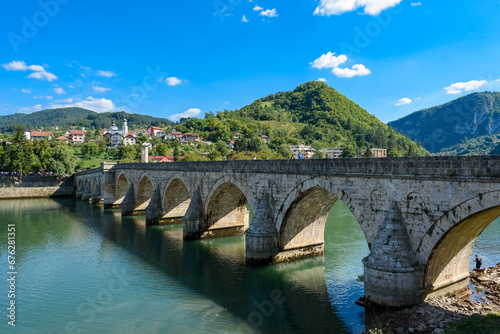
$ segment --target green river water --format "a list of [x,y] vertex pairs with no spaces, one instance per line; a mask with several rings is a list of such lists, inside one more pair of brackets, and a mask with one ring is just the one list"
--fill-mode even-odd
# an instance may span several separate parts
[[[28,200],[5,200],[0,202],[0,270],[2,279],[0,285],[0,301],[3,310],[0,333],[306,333],[361,333],[368,321],[364,309],[354,303],[363,293],[363,284],[357,277],[363,274],[362,258],[369,253],[366,241],[354,217],[340,201],[333,208],[329,216],[325,233],[325,256],[259,268],[244,265],[244,236],[189,242],[182,242],[182,225],[145,227],[145,216],[121,218],[120,211],[108,210],[72,199],[33,199]],[[8,325],[8,286],[7,228],[9,224],[16,224],[16,327]],[[498,242],[500,223],[498,219],[485,230],[476,244],[473,254],[481,254],[487,266],[500,262]]]

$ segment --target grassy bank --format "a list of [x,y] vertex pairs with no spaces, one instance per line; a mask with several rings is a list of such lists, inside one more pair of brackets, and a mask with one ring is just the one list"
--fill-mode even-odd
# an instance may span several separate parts
[[445,329],[445,334],[468,334],[472,333],[483,334],[500,334],[500,313],[496,314],[492,314],[485,316],[480,316],[474,317],[464,318],[459,321],[449,324]]

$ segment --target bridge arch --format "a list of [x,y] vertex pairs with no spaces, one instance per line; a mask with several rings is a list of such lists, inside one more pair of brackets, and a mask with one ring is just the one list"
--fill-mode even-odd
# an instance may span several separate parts
[[[500,216],[500,189],[476,196],[454,207],[438,219],[427,231],[417,249],[417,257],[426,259],[423,280],[423,288],[434,291],[442,289],[443,293],[447,291],[446,287],[456,284],[463,285],[463,289],[468,288],[469,265],[471,253],[477,239],[487,226]],[[450,291],[461,290],[454,286]]]
[[179,218],[183,217],[186,213],[189,206],[191,202],[192,196],[189,192],[183,180],[181,180],[180,176],[177,172],[175,175],[171,177],[166,186],[162,195],[162,207],[164,215],[163,218],[169,219],[170,218]]
[[148,175],[143,174],[139,180],[137,187],[136,196],[136,210],[145,210],[149,203],[153,195],[154,189],[153,183]]
[[232,234],[242,233],[249,227],[249,213],[246,208],[248,202],[243,189],[244,189],[238,181],[234,180],[230,177],[225,176],[215,182],[208,194],[205,207],[206,227],[207,230],[220,230],[222,229],[235,230],[227,233]]
[[130,186],[130,183],[128,179],[124,173],[122,172],[117,179],[115,192],[116,196],[116,203],[119,204],[122,202],[125,197]]
[[353,214],[357,221],[360,222],[360,213],[355,207],[349,195],[344,191],[338,188],[326,179],[320,177],[316,177],[307,180],[301,183],[290,192],[280,207],[281,208],[276,217],[276,229],[279,234],[278,239],[278,251],[280,252],[276,257],[276,262],[284,261],[306,256],[318,255],[323,253],[324,247],[324,234],[327,217],[333,206],[340,198]]

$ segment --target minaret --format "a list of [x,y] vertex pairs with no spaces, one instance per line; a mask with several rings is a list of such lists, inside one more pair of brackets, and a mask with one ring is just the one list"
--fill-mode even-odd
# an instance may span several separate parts
[[127,121],[128,120],[124,119],[123,124],[123,130],[122,128],[123,133],[123,137],[127,136],[128,134],[128,130]]

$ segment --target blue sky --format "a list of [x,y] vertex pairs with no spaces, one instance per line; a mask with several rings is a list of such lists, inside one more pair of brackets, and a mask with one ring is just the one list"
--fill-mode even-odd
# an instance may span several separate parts
[[288,1],[274,0],[140,1],[48,0],[28,1],[12,2],[0,14],[0,115],[64,106],[81,106],[100,112],[122,110],[177,120],[181,116],[202,116],[209,111],[238,109],[270,93],[290,90],[307,81],[322,80],[385,122],[397,119],[417,110],[434,106],[475,91],[500,91],[500,0],[476,2],[467,1],[345,0],[324,0]]

